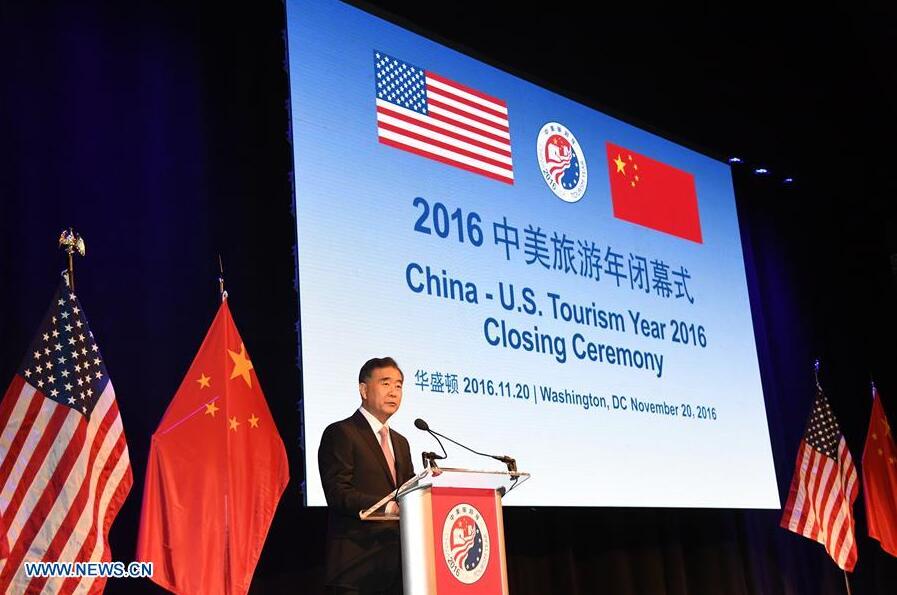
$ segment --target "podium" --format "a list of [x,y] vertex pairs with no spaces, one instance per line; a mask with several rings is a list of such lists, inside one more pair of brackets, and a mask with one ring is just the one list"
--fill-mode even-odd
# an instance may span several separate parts
[[[530,478],[529,473],[443,468],[437,471],[427,469],[384,497],[380,502],[360,513],[360,518],[370,522],[399,520],[401,537],[404,595],[508,595],[508,588],[502,508],[502,496]],[[377,513],[394,497],[399,503],[401,515]]]

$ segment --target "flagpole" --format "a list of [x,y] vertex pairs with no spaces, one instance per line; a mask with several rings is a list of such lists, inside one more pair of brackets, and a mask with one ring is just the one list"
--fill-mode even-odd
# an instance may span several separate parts
[[822,390],[819,380],[820,360],[817,358],[814,365],[814,370],[815,380],[817,391],[821,392]]
[[230,577],[231,553],[230,549],[229,528],[228,496],[226,492],[224,498],[224,555],[225,559],[224,570],[224,592],[228,595],[231,593]]
[[75,289],[74,282],[74,261],[73,256],[76,251],[82,258],[86,252],[86,248],[85,243],[82,237],[76,233],[70,226],[68,230],[63,230],[59,238],[58,244],[60,248],[64,249],[67,254],[68,268],[67,267],[68,283],[71,292],[74,293]]
[[847,571],[843,570],[842,571],[844,575],[845,583],[847,591],[847,595],[852,595],[851,589],[849,583]]
[[219,263],[219,275],[218,279],[219,283],[219,291],[222,303],[226,300],[228,296],[227,292],[224,287],[224,279],[223,262],[220,254],[218,255]]
[[[225,593],[230,594],[231,590],[230,579],[230,554],[229,523],[228,500],[228,494],[224,493],[224,552],[225,562],[223,566],[224,574],[224,585]],[[219,252],[218,256],[219,264],[219,292],[222,304],[227,300],[227,292],[225,289],[224,280],[223,261]],[[228,447],[230,440],[229,435],[228,438]]]

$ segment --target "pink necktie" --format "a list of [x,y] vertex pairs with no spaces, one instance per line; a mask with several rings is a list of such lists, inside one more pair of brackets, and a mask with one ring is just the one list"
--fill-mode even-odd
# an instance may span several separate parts
[[394,457],[389,447],[389,430],[387,426],[382,426],[379,432],[380,438],[380,445],[388,465],[394,484],[397,484]]

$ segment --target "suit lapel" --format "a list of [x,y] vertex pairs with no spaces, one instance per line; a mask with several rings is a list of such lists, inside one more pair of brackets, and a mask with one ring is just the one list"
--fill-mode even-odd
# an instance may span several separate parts
[[[395,487],[391,473],[379,442],[375,436],[370,424],[359,410],[351,417],[362,440],[369,448],[374,459],[378,461],[384,474],[389,484]],[[393,445],[393,451],[395,452],[395,445]]]

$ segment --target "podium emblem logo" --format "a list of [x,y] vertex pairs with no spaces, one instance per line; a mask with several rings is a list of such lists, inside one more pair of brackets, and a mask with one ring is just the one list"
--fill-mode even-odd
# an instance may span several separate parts
[[543,179],[554,194],[564,202],[575,203],[582,198],[586,190],[588,179],[587,163],[582,149],[573,133],[563,125],[556,122],[549,122],[544,125],[539,133],[537,141],[537,157]]
[[463,584],[473,584],[482,577],[488,565],[490,550],[490,538],[487,526],[480,513],[473,505],[462,503],[451,509],[446,517],[443,529],[443,557],[452,575]]

